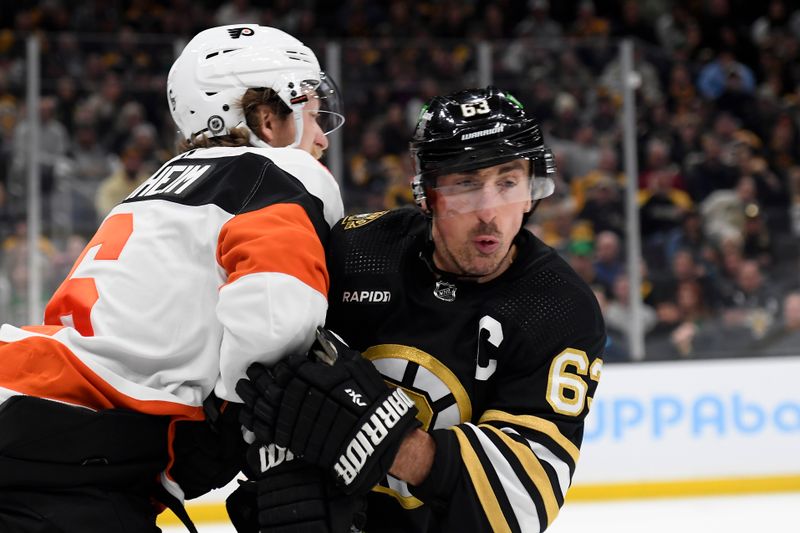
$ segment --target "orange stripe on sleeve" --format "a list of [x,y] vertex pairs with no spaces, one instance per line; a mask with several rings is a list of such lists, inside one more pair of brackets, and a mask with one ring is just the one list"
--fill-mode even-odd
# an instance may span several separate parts
[[274,204],[255,211],[237,215],[224,224],[220,233],[217,250],[217,261],[228,274],[228,284],[249,273],[276,272],[293,276],[327,297],[329,286],[329,278],[325,262],[324,248],[305,210],[297,204]]
[[125,395],[97,375],[63,344],[51,338],[36,336],[0,345],[0,386],[27,395],[88,407],[96,410],[116,408],[124,408],[147,414],[173,416],[178,418],[199,420],[203,418],[202,407],[196,407],[160,400],[141,400]]

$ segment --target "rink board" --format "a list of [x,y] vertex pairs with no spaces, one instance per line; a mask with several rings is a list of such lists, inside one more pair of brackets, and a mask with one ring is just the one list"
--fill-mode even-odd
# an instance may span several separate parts
[[[587,420],[580,461],[568,499],[574,501],[800,491],[800,356],[794,357],[662,362],[606,365]],[[188,503],[189,511],[197,522],[224,520],[224,500],[232,485]],[[159,523],[175,523],[175,517],[168,513]]]

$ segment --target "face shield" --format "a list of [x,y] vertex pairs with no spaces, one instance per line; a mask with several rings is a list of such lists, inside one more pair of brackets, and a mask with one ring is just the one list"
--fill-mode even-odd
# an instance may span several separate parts
[[524,212],[529,211],[535,201],[551,195],[554,191],[554,183],[552,177],[555,172],[552,154],[548,148],[537,150],[536,154],[510,154],[509,157],[520,156],[494,165],[475,169],[455,170],[448,173],[438,172],[436,176],[422,174],[415,177],[413,183],[416,192],[424,192],[427,204],[431,209],[433,216],[438,218],[449,217],[487,210],[519,209]]
[[328,135],[342,126],[345,120],[343,110],[341,94],[333,79],[324,72],[320,72],[320,80],[305,80],[301,82],[296,95],[291,100],[291,108],[294,114],[295,126],[295,141],[292,146],[299,145],[303,135],[304,123],[304,115],[310,114],[324,135]]

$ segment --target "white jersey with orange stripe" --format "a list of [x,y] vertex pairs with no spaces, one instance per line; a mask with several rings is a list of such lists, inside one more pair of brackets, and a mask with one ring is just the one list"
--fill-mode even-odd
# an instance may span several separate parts
[[326,168],[304,151],[287,148],[217,148],[192,150],[172,159],[110,212],[46,307],[44,325],[21,328],[6,324],[0,330],[0,341],[15,344],[3,346],[5,371],[0,371],[0,402],[13,394],[29,394],[94,408],[123,407],[154,414],[195,417],[204,398],[213,390],[223,399],[238,401],[234,386],[252,361],[273,363],[287,354],[310,347],[315,327],[324,323],[329,283],[323,247],[331,226],[344,214],[338,184]]

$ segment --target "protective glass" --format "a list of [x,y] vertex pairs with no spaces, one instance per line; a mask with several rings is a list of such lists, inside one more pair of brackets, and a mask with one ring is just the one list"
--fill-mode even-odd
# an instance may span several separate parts
[[324,72],[320,72],[320,79],[319,83],[315,80],[306,80],[301,83],[300,94],[295,100],[299,103],[305,102],[303,112],[314,114],[316,120],[322,131],[326,136],[341,127],[345,122],[341,94],[333,79]]
[[525,206],[530,201],[532,182],[523,168],[497,175],[484,176],[477,173],[465,173],[443,176],[439,179],[445,183],[429,190],[434,201],[434,216],[443,217],[469,213],[483,210],[504,208],[514,205]]
[[[517,205],[526,210],[530,208],[532,202],[547,197],[554,192],[554,183],[552,177],[556,172],[552,153],[546,148],[532,157],[530,153],[521,154],[520,158],[506,161],[493,166],[481,169],[457,171],[450,173],[443,173],[437,177],[428,177],[423,174],[415,177],[413,183],[415,194],[423,193],[426,197],[427,208],[432,208],[434,216],[441,217],[458,215],[488,209],[501,209]],[[433,187],[421,185],[427,181],[435,183]]]

